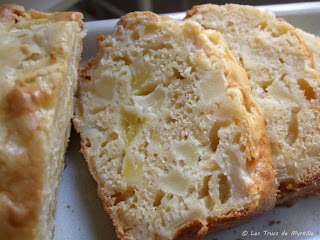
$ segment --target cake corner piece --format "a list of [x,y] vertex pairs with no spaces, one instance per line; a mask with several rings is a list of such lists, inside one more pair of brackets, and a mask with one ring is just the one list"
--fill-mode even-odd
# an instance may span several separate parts
[[53,238],[56,198],[57,191],[63,166],[64,158],[71,126],[71,118],[73,114],[73,98],[77,85],[77,73],[82,49],[83,25],[81,13],[71,12],[42,13],[31,9],[26,12],[23,6],[12,4],[0,5],[0,74],[0,100],[1,104],[0,113],[0,227],[0,239],[24,239],[29,240]]

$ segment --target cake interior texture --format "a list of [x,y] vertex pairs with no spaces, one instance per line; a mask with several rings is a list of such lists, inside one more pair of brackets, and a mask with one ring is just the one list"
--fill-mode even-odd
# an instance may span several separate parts
[[[246,70],[252,90],[252,94],[263,111],[267,130],[270,140],[279,187],[278,204],[286,203],[291,204],[300,197],[313,192],[319,190],[320,176],[320,123],[319,119],[320,107],[320,74],[315,68],[311,50],[303,40],[299,32],[284,20],[276,18],[274,14],[268,11],[263,12],[256,8],[248,6],[232,5],[219,6],[209,4],[196,7],[188,11],[186,19],[198,22],[206,29],[213,29],[221,32],[238,63]],[[315,50],[319,44],[309,35],[310,42]]]
[[250,89],[245,71],[237,64],[220,33],[213,31],[205,31],[199,24],[192,22],[180,22],[148,13],[132,13],[122,17],[115,29],[113,36],[100,35],[98,39],[98,54],[83,68],[76,103],[76,113],[73,121],[82,138],[82,150],[92,175],[98,184],[98,191],[106,210],[112,218],[119,237],[123,239],[179,239],[188,233],[192,239],[201,238],[211,228],[215,230],[233,225],[232,221],[242,218],[247,220],[268,210],[273,206],[275,197],[274,177],[271,152],[260,109],[250,94]]

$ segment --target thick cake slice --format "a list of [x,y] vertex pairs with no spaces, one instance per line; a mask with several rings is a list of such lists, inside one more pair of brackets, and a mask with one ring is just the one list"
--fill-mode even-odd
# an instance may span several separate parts
[[77,73],[82,45],[82,14],[73,12],[65,13],[43,13],[32,10],[25,11],[23,7],[18,5],[2,5],[0,9],[0,239],[11,240],[49,239],[53,238],[56,195],[61,173],[63,168],[63,161],[68,139],[73,108],[73,98],[77,83]]
[[246,73],[236,62],[220,34],[214,31],[205,31],[199,24],[192,22],[180,22],[148,12],[136,12],[125,15],[116,26],[113,36],[98,35],[98,55],[90,60],[82,71],[76,104],[74,123],[82,139],[82,151],[87,161],[91,173],[98,184],[98,193],[117,230],[120,239],[200,239],[209,231],[214,231],[248,221],[273,207],[275,199],[275,185],[271,151],[261,112],[258,106],[251,96]]
[[230,5],[221,6],[213,5],[196,6],[187,13],[186,20],[193,20],[199,23],[206,29],[213,29],[221,32],[238,62],[248,73],[253,95],[263,111],[273,153],[275,168],[279,185],[278,204],[291,204],[296,200],[319,189],[320,183],[320,123],[319,119],[320,113],[320,74],[314,68],[312,53],[295,29],[282,19],[277,19],[270,11],[262,12],[256,8],[248,6]]

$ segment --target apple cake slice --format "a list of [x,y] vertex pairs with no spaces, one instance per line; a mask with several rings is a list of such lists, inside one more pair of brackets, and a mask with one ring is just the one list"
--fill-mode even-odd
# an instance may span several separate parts
[[200,239],[209,231],[215,231],[248,221],[273,207],[275,200],[275,183],[271,150],[260,108],[250,94],[250,88],[245,71],[237,64],[221,35],[215,31],[206,31],[198,23],[178,21],[148,12],[135,12],[123,16],[117,25],[112,36],[98,35],[98,55],[91,59],[82,70],[76,101],[74,124],[82,139],[82,150],[92,175],[98,184],[98,193],[117,230],[120,239]]

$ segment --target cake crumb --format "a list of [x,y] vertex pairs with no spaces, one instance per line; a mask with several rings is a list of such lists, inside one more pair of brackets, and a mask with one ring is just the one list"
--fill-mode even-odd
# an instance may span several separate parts
[[269,222],[269,226],[272,226],[277,222],[273,220]]

